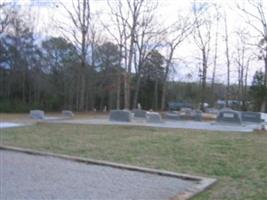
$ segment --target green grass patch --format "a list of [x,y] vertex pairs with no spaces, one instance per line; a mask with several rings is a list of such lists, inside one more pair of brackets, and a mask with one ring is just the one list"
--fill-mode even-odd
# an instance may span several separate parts
[[162,129],[142,127],[137,127],[93,125],[43,124],[17,128],[1,129],[0,134],[1,138],[0,143],[6,145],[29,148],[39,150],[78,156],[140,166],[173,171],[180,173],[187,173],[195,175],[213,177],[218,179],[218,183],[209,190],[194,198],[198,200],[214,199],[245,200],[249,199],[262,200],[267,200],[267,134],[262,132],[249,134],[243,133],[233,133],[211,132],[177,129]]

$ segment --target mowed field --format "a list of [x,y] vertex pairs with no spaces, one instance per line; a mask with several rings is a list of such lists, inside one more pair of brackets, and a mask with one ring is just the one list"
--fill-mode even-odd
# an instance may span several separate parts
[[[249,199],[262,200],[267,200],[267,132],[243,133],[229,133],[201,131],[178,129],[161,129],[157,128],[95,125],[48,124],[46,123],[38,123],[33,125],[23,127],[4,129],[0,129],[0,144],[5,145],[28,148],[49,152],[72,155],[139,166],[173,171],[175,172],[217,178],[218,182],[210,189],[194,198],[200,200],[213,199],[227,199],[231,200],[236,199],[245,200]],[[5,119],[15,121],[16,115],[9,115]],[[2,115],[2,119],[6,117]]]

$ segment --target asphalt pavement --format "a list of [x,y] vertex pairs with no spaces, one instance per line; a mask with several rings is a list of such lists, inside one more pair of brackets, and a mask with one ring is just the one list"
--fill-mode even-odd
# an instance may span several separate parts
[[191,180],[187,180],[176,178],[123,169],[119,169],[107,166],[103,166],[83,163],[47,156],[40,156],[23,153],[4,150],[0,150],[0,200],[35,199],[35,200],[44,199],[86,199],[109,200],[145,199],[143,200],[169,199],[180,193],[187,191],[196,186],[197,182]]

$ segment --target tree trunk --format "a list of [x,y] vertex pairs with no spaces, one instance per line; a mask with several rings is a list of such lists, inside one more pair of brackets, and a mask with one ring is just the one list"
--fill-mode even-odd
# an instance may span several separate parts
[[165,103],[166,99],[166,88],[167,90],[166,86],[167,88],[166,84],[167,86],[166,81],[165,82],[164,80],[162,89],[161,104],[161,109],[162,111],[165,110],[165,106],[166,102]]
[[212,97],[212,104],[214,105],[216,100],[215,97],[216,99],[215,94],[215,80],[216,76],[217,62],[217,51],[218,41],[217,43],[218,35],[218,29],[216,33],[215,43],[215,47],[214,60],[213,66],[212,79],[211,85]]
[[206,82],[207,66],[207,59],[205,50],[202,51],[203,61],[203,66],[202,81],[202,85],[201,100],[201,109],[204,113],[205,107],[204,103],[205,105],[206,95]]
[[83,111],[84,109],[84,104],[85,90],[85,75],[83,74],[81,74],[81,83],[80,88],[81,86],[80,91],[80,98],[79,111]]
[[128,74],[126,71],[124,74],[124,109],[129,109],[129,85]]
[[216,7],[217,14],[216,23],[215,43],[214,56],[213,68],[212,77],[211,85],[212,97],[212,106],[214,106],[216,101],[215,88],[215,81],[216,75],[217,63],[217,59],[218,43],[218,39],[219,29],[218,31],[219,25],[219,20],[218,11]]
[[116,109],[120,109],[120,103],[121,89],[121,76],[119,71],[118,70],[118,74],[117,77],[118,75],[117,80],[117,87],[116,90],[117,88],[116,93]]
[[155,81],[154,92],[154,109],[157,110],[158,110],[158,80]]
[[[264,83],[264,87],[267,91],[267,48],[266,46],[265,51],[264,59],[265,69]],[[267,100],[266,95],[267,97],[266,92],[265,90],[264,100],[261,107],[261,112],[264,112],[265,114],[266,110],[266,105],[267,101],[266,103]]]
[[124,108],[126,109],[130,109],[130,92],[131,76],[131,70],[133,54],[134,35],[134,30],[132,30],[131,33],[131,37],[130,46],[128,62],[126,74],[125,79],[125,95],[124,93],[125,97]]
[[109,90],[108,93],[108,110],[114,109],[113,108],[113,94],[112,90]]
[[138,101],[140,88],[141,81],[141,77],[139,73],[137,76],[137,83],[136,83],[134,96],[133,103],[133,108],[137,108]]
[[166,99],[167,85],[167,81],[169,73],[169,70],[173,56],[174,51],[175,47],[172,46],[170,50],[170,54],[166,64],[166,69],[165,74],[163,80],[162,90],[161,103],[161,109],[162,111],[165,110]]
[[224,20],[225,25],[224,23],[225,27],[225,39],[226,51],[227,67],[227,84],[226,99],[226,106],[229,106],[229,102],[228,102],[230,98],[230,62],[228,41],[228,29],[226,15],[224,19],[225,21]]

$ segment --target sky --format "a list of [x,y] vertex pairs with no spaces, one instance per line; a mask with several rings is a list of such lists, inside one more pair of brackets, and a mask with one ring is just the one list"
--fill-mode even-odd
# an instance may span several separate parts
[[[59,0],[0,0],[0,2],[14,2],[26,10],[31,9],[35,14],[36,18],[35,23],[37,32],[44,37],[48,35],[58,36],[62,34],[56,29],[56,23],[58,26],[58,22],[64,22],[68,23],[68,19],[65,14],[63,7],[59,4]],[[177,73],[171,77],[175,80],[190,81],[195,81],[199,79],[198,74],[200,63],[198,59],[201,55],[199,50],[196,46],[192,37],[190,37],[175,51],[175,60],[177,61],[174,68]],[[199,3],[218,4],[226,14],[227,18],[229,33],[229,47],[231,56],[235,54],[233,52],[237,47],[236,29],[239,27],[245,27],[246,30],[251,31],[253,36],[257,35],[252,28],[245,23],[242,17],[242,13],[237,8],[237,4],[245,5],[245,0],[202,0],[197,2]],[[176,20],[178,15],[192,15],[192,1],[178,0],[158,0],[157,17],[158,21],[166,25],[171,24]],[[226,83],[226,72],[225,45],[223,40],[224,27],[222,23],[219,27],[218,62],[216,74],[217,74],[217,82],[222,83]],[[109,10],[106,0],[92,0],[91,7],[94,13],[101,13],[101,21],[108,22],[109,18],[107,14]],[[249,84],[252,80],[252,77],[256,70],[259,70],[263,65],[262,61],[255,60],[251,64],[249,75]],[[231,65],[231,82],[237,82],[237,68],[234,62]],[[211,78],[211,76],[213,59],[211,56],[208,70],[208,82]],[[71,8],[71,0],[60,0],[66,7]],[[254,55],[258,53],[256,48],[252,48]],[[191,74],[190,78],[188,78],[187,74]],[[112,4],[113,0],[109,0]],[[157,0],[149,0],[155,2]],[[256,43],[256,38],[253,42]],[[253,12],[249,7],[247,8]]]

